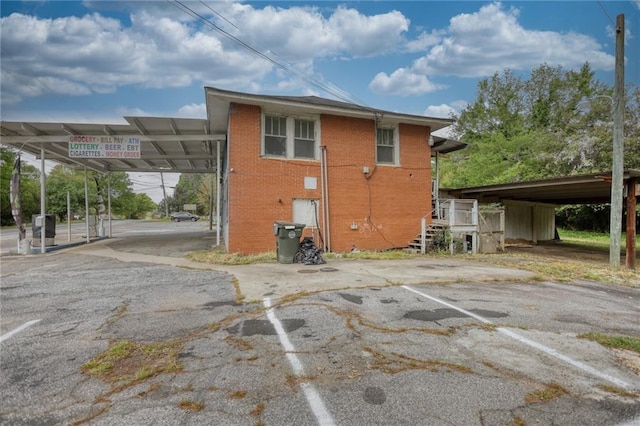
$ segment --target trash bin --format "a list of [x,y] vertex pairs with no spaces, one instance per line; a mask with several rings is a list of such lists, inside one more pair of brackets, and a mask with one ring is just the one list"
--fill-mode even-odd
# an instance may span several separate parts
[[294,263],[294,257],[300,246],[300,240],[305,224],[282,222],[275,222],[273,226],[273,232],[276,237],[277,259],[279,263]]
[[[56,220],[55,215],[48,214],[44,216],[45,218],[45,246],[51,246],[55,245],[56,224]],[[41,246],[42,215],[32,215],[32,235],[33,239],[32,244],[34,246]]]

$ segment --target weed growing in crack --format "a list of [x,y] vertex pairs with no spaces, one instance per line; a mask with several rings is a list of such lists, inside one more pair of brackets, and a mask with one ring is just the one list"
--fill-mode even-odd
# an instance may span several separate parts
[[525,402],[528,404],[539,403],[549,401],[553,399],[558,398],[568,393],[562,386],[555,382],[548,383],[543,389],[539,389],[529,393],[525,397]]
[[184,399],[179,402],[178,406],[182,409],[188,411],[196,412],[200,411],[205,408],[204,407],[204,403],[186,399]]
[[246,397],[247,393],[246,391],[234,391],[236,392],[232,392],[229,396],[229,399],[242,399]]
[[368,348],[363,349],[373,356],[374,361],[368,364],[368,368],[382,371],[389,374],[394,374],[409,370],[428,370],[433,372],[437,372],[441,369],[451,372],[472,373],[471,368],[463,365],[436,360],[422,360],[405,355],[393,352],[387,354]]
[[265,405],[263,403],[259,403],[250,413],[251,416],[256,417],[260,416],[264,410],[265,409]]

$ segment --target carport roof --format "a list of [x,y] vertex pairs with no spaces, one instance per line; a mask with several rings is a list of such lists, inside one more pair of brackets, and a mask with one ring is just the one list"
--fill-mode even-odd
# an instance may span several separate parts
[[[17,122],[1,121],[0,126],[1,143],[19,150],[33,154],[39,159],[43,148],[45,153],[45,159],[75,167],[82,167],[102,173],[113,171],[144,172],[176,172],[187,173],[191,172],[210,173],[215,172],[217,150],[215,141],[225,140],[226,133],[215,134],[211,132],[208,120],[200,119],[153,117],[124,117],[128,124],[101,124],[46,122]],[[69,148],[70,135],[93,136],[132,136],[140,139],[140,158],[69,158]]]
[[[455,189],[445,189],[451,194],[464,199],[477,199],[482,203],[497,202],[507,200],[514,200],[556,204],[590,204],[609,203],[611,196],[611,172],[596,173],[549,179],[474,187]],[[624,180],[640,177],[640,170],[628,169],[624,171]]]

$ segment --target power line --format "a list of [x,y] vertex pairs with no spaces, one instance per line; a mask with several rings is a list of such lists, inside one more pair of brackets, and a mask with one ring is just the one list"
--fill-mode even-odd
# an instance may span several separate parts
[[[298,71],[297,71],[273,58],[265,54],[253,46],[228,32],[197,12],[192,9],[179,0],[174,0],[173,5],[194,18],[201,20],[206,25],[233,41],[237,43],[254,54],[266,60],[275,66],[305,81],[309,84],[325,92],[330,94],[343,101],[349,103],[356,103],[363,105],[364,103],[335,84],[330,82],[330,86],[316,79],[309,77]],[[214,13],[236,28],[238,27],[221,14],[214,9],[205,4],[206,7]]]
[[614,22],[608,14],[604,7],[604,6],[600,0],[597,0],[597,2],[600,7],[602,11],[605,15],[613,27],[615,28],[616,24]]

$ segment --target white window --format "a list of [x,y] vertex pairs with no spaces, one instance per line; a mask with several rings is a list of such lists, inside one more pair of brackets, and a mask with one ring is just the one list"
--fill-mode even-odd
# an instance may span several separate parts
[[286,156],[286,142],[287,138],[286,127],[286,117],[265,116],[264,121],[264,153],[268,156]]
[[378,128],[376,136],[376,160],[378,164],[398,164],[398,145],[396,137],[396,129],[391,127],[387,128]]
[[315,142],[314,121],[295,119],[294,122],[295,129],[294,140],[294,158],[304,158],[315,159]]
[[264,115],[263,138],[263,144],[262,151],[265,156],[272,157],[278,157],[302,159],[316,159],[317,153],[317,131],[318,129],[317,120],[273,115]]

